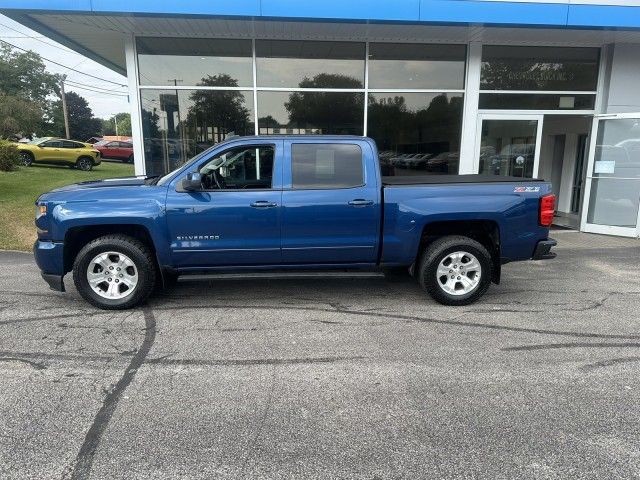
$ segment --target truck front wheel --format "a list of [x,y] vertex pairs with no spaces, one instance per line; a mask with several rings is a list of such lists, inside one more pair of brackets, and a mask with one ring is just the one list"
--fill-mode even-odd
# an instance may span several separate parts
[[73,277],[76,288],[82,297],[87,301],[98,308],[110,310],[125,309],[136,306],[145,301],[152,292],[156,281],[156,271],[154,259],[149,249],[141,241],[125,235],[107,235],[96,239],[90,242],[82,248],[76,257],[73,268]]
[[483,295],[490,286],[492,275],[492,259],[490,254],[482,244],[470,238],[463,236],[446,236],[436,240],[427,247],[421,261],[418,274],[419,281],[421,285],[433,299],[442,304],[454,306],[471,304]]

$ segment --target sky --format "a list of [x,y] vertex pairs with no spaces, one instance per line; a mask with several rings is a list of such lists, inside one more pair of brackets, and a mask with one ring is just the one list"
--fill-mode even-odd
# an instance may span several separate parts
[[[126,78],[86,57],[69,49],[46,37],[10,19],[4,15],[0,15],[0,40],[7,42],[24,49],[32,50],[42,56],[48,71],[52,73],[66,74],[69,83],[65,84],[65,90],[76,92],[87,100],[96,117],[108,118],[117,113],[130,111],[128,100],[126,95],[127,91],[126,84]],[[67,69],[49,62],[46,58],[79,71]],[[98,78],[85,75],[81,72],[87,73]],[[94,90],[103,90],[100,93]]]

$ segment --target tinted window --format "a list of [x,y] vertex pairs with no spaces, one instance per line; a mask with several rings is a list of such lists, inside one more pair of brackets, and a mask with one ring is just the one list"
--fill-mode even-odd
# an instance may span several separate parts
[[244,146],[227,150],[221,154],[215,156],[205,163],[199,170],[203,179],[203,187],[210,190],[225,189],[262,189],[271,188],[274,157],[274,147],[262,145],[252,147]]
[[305,87],[328,88],[364,88],[364,67],[365,47],[364,43],[346,42],[299,41],[267,40],[269,41],[256,41],[257,85],[271,87]]
[[364,105],[364,93],[336,92],[258,92],[259,117],[258,122],[260,135],[277,134],[348,134],[363,135]]
[[364,184],[362,153],[361,149],[358,145],[342,144],[292,144],[292,187],[298,189],[321,188],[346,188],[360,186]]
[[251,40],[170,38],[156,38],[142,37],[137,39],[137,47],[141,85],[161,85],[252,86],[253,80]]
[[464,88],[466,49],[465,45],[436,45],[414,44],[372,43],[369,47],[369,88],[391,88],[460,89]]
[[81,147],[78,143],[70,141],[64,141],[62,142],[62,146],[63,148],[72,149],[81,148]]
[[45,147],[54,148],[62,148],[63,143],[62,141],[52,140],[53,141],[48,141],[41,144],[41,146]]
[[132,148],[132,144],[130,143],[123,142],[119,142],[119,147],[122,148]]
[[463,94],[413,93],[369,93],[368,125],[367,134],[377,142],[382,175],[391,176],[438,174],[458,174],[459,154],[462,120]]
[[574,90],[595,91],[597,86],[599,55],[599,50],[595,48],[529,47],[497,46],[483,46],[481,73],[481,89],[496,90]]
[[253,93],[246,91],[208,90],[152,90],[144,89],[140,91],[142,108],[142,124],[146,170],[149,175],[163,174],[175,169],[192,157],[231,135],[254,135]]
[[595,95],[566,95],[548,94],[488,93],[480,93],[479,108],[488,109],[518,109],[541,110],[590,110],[594,108],[595,102]]

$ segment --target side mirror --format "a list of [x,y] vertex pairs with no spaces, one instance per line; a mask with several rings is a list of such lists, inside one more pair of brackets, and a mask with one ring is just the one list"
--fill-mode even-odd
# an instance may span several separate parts
[[198,172],[192,172],[187,174],[187,175],[182,181],[182,185],[185,190],[190,191],[197,191],[202,189],[202,175]]

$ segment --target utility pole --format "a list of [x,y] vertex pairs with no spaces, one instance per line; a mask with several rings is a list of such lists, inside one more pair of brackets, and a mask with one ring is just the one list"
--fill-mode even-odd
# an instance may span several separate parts
[[66,75],[63,75],[60,80],[61,94],[63,112],[65,127],[66,138],[69,140],[70,136],[67,105],[65,91],[64,86],[64,82],[66,79]]
[[117,118],[117,114],[115,115],[114,116],[115,132],[116,136],[118,136],[118,129]]

